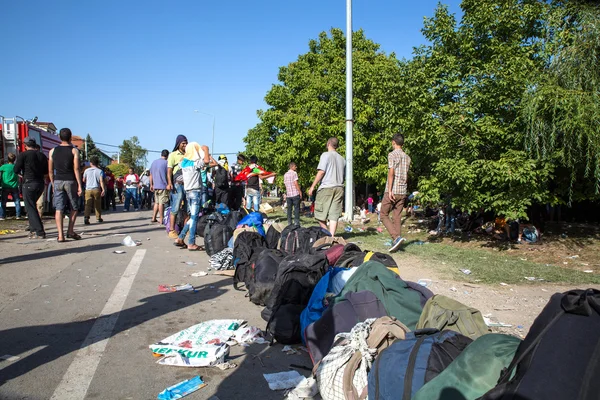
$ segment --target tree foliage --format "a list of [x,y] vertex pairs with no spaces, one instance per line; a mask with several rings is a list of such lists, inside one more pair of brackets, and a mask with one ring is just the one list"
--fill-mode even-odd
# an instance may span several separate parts
[[[339,151],[343,156],[345,149],[345,37],[340,29],[332,29],[330,33],[322,32],[318,38],[309,42],[309,51],[287,66],[281,67],[278,76],[279,83],[271,88],[264,99],[270,108],[258,111],[260,123],[250,130],[244,140],[247,145],[245,154],[258,156],[259,162],[269,169],[281,174],[286,173],[289,161],[297,162],[300,181],[304,188],[315,175],[320,154],[326,150],[326,142],[329,137],[337,137],[341,144]],[[379,45],[366,38],[362,30],[353,33],[354,117],[354,162],[356,180],[381,183],[384,178],[386,158],[392,134],[401,126],[398,111],[403,94],[400,67],[394,55],[387,55],[379,50]]]
[[86,137],[86,140],[87,146],[88,147],[84,147],[84,151],[87,148],[87,151],[85,155],[85,160],[88,161],[93,157],[95,156],[99,158],[101,157],[100,152],[100,151],[96,146],[90,134],[89,133]]
[[123,143],[119,146],[120,152],[120,162],[129,166],[133,168],[137,173],[141,173],[145,166],[147,162],[147,150],[140,145],[139,140],[137,136],[134,136],[129,139],[123,141]]
[[125,176],[128,174],[129,166],[129,165],[122,163],[115,163],[117,164],[112,164],[107,166],[112,173],[117,177],[121,176]]

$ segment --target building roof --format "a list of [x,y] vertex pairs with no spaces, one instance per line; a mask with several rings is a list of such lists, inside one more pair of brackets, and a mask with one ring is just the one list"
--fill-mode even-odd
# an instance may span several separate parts
[[51,122],[39,122],[39,121],[32,125],[36,125],[43,128],[47,129],[48,131],[55,132],[57,131],[57,127]]

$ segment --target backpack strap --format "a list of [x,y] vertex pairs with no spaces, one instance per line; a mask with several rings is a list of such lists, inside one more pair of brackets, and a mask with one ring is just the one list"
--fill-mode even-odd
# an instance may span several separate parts
[[366,262],[370,260],[374,254],[374,252],[373,251],[369,251],[365,256],[363,262]]

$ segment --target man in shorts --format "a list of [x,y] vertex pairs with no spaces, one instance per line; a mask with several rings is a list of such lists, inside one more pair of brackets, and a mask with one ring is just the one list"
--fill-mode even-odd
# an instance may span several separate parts
[[167,161],[168,172],[167,173],[167,188],[171,193],[171,208],[169,226],[169,238],[177,239],[179,236],[175,230],[176,217],[181,206],[186,211],[186,199],[183,181],[183,176],[181,168],[181,163],[184,157],[186,147],[188,142],[186,137],[183,135],[177,135],[176,142],[174,149],[169,155]]
[[[169,151],[165,149],[161,153],[161,157],[152,163],[150,169],[150,188],[154,193],[154,198],[155,200],[151,222],[158,222],[162,225],[165,205],[169,204],[169,192],[167,189],[168,181],[167,177],[168,167],[167,159],[169,155]],[[161,220],[157,220],[157,214],[160,219]]]
[[327,152],[322,153],[317,169],[318,171],[313,183],[308,192],[309,198],[312,197],[313,192],[317,184],[321,182],[316,195],[314,215],[322,228],[328,230],[327,221],[329,221],[329,231],[334,237],[338,225],[338,221],[342,214],[342,208],[344,193],[345,160],[337,151],[339,144],[338,138],[332,137],[327,142]]
[[74,227],[79,208],[79,198],[83,193],[83,187],[80,169],[80,156],[79,152],[71,143],[72,133],[69,128],[62,128],[59,133],[61,141],[60,145],[50,150],[48,160],[48,171],[54,192],[55,219],[58,231],[58,242],[65,242],[63,226],[63,214],[68,203],[71,211],[70,213],[68,228],[66,237],[71,239],[80,240],[81,236],[74,232]]

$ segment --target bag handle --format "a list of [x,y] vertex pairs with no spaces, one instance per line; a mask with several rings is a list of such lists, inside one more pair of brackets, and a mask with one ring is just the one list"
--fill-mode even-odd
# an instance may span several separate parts
[[357,350],[352,356],[345,366],[343,377],[343,392],[346,400],[359,400],[358,391],[354,385],[353,380],[355,374],[359,366],[362,361],[362,353]]

